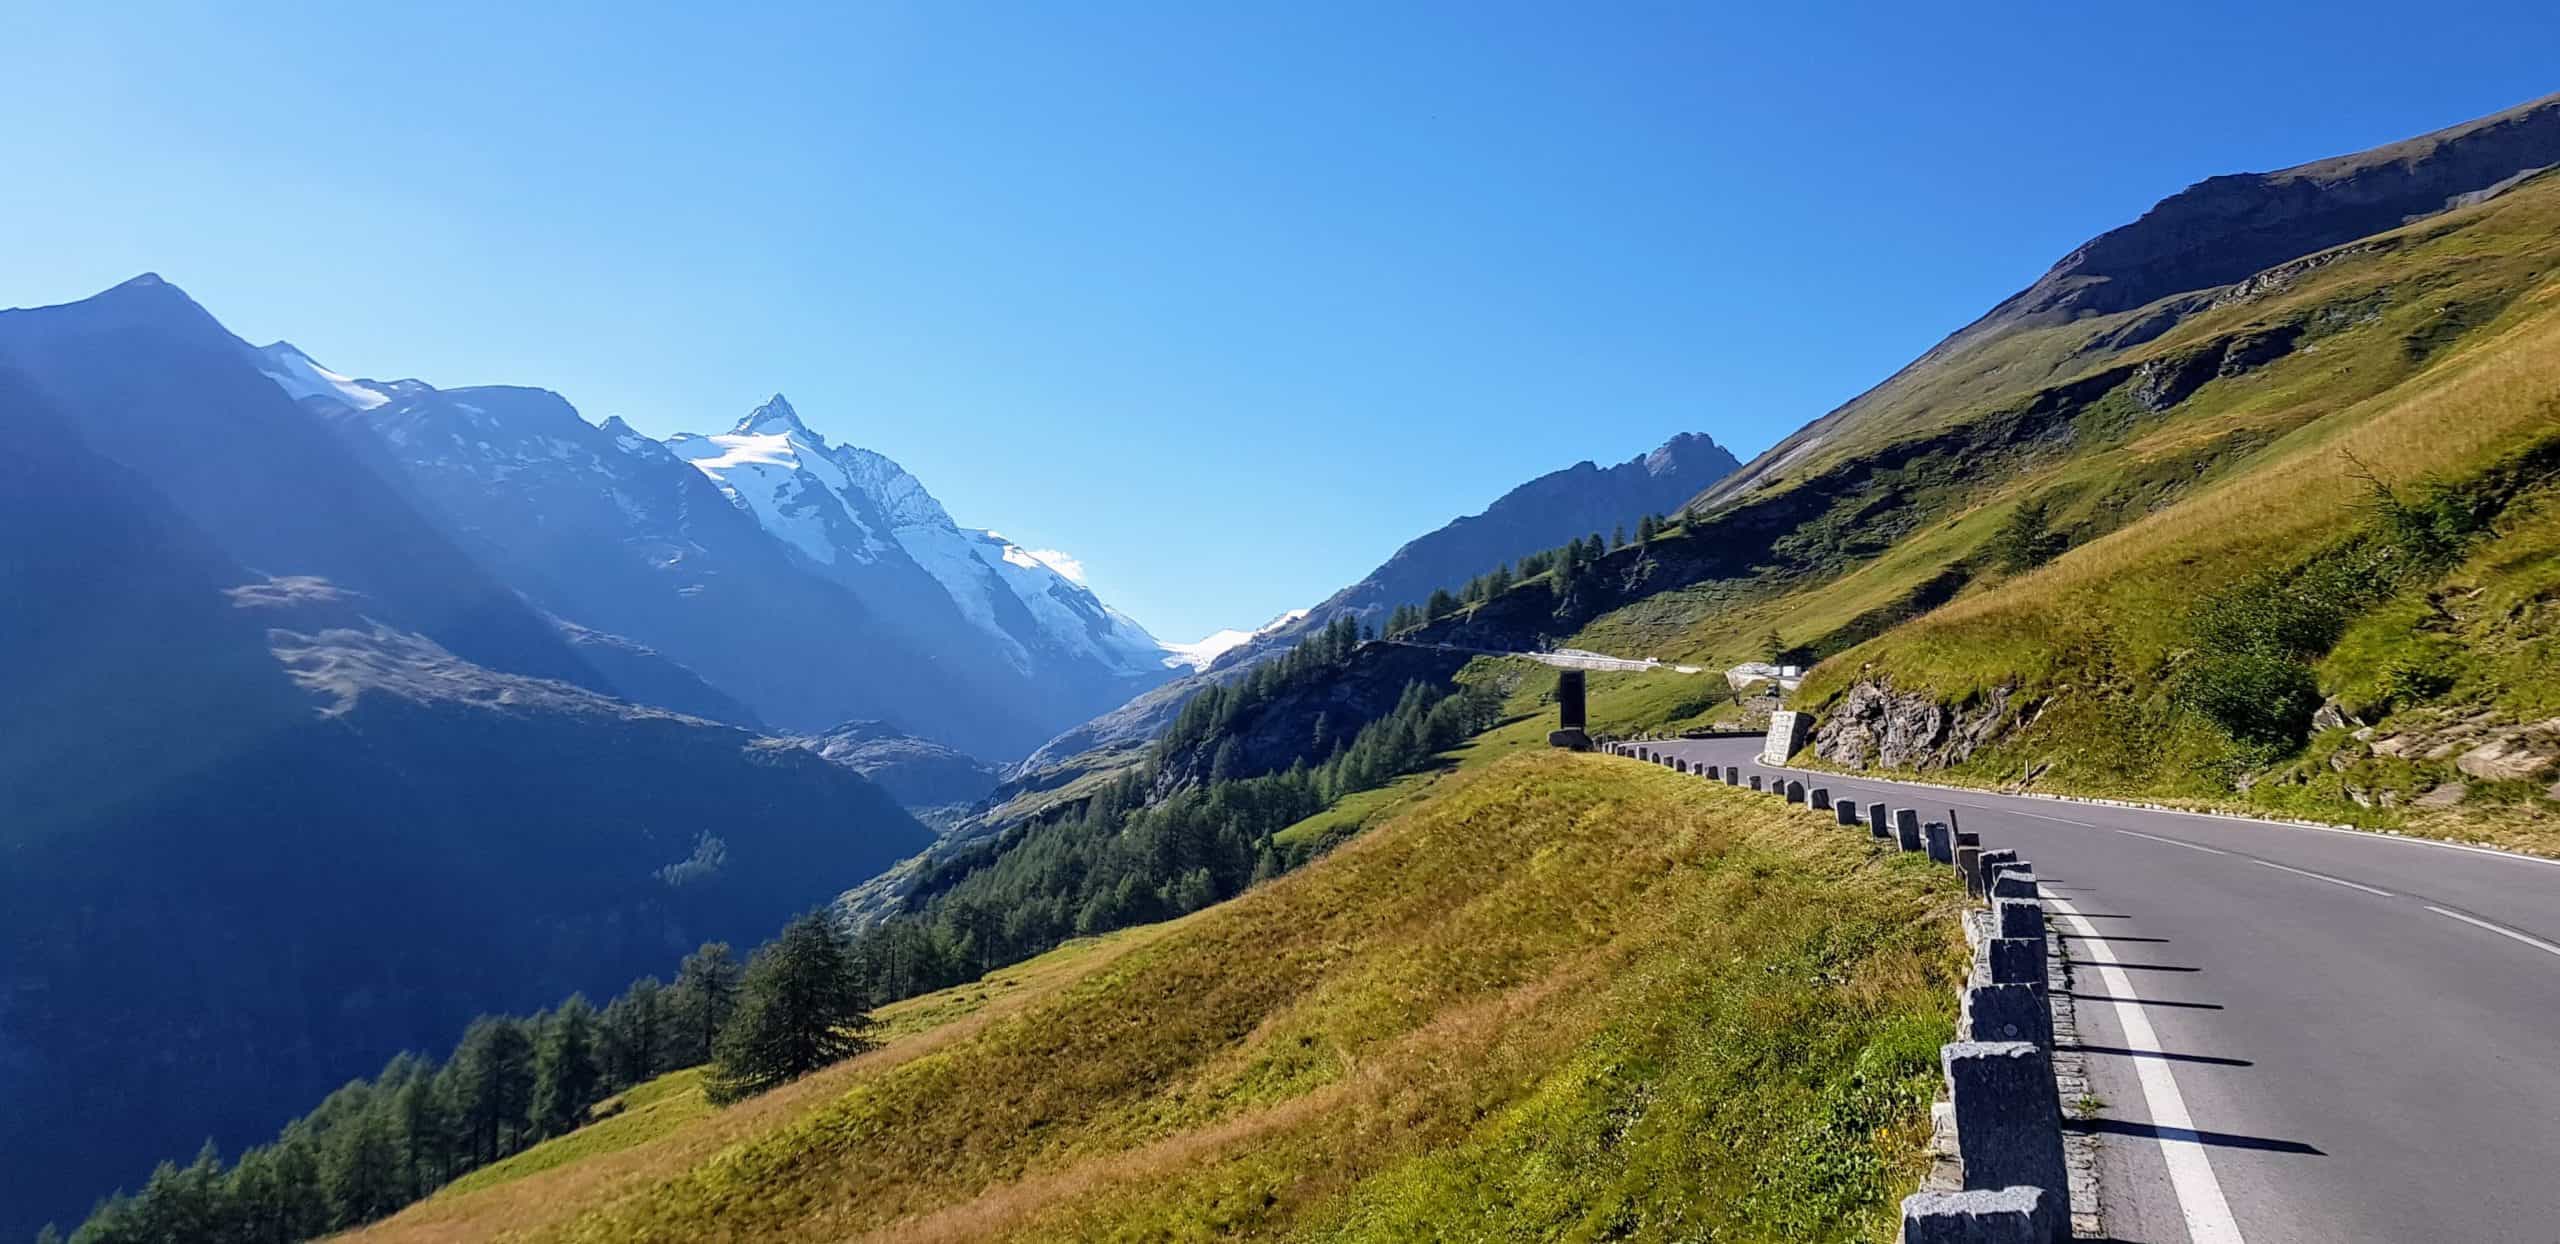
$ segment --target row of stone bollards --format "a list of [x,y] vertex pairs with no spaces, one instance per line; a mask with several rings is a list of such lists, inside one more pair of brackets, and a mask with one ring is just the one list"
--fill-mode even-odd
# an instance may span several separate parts
[[[1941,1048],[1959,1187],[1911,1194],[1902,1204],[1903,1244],[2053,1244],[2070,1239],[2071,1213],[2059,1094],[2054,1073],[2054,1029],[2048,994],[2046,920],[2031,865],[2012,850],[1984,850],[1977,834],[1959,830],[1953,820],[1921,822],[1918,810],[1833,798],[1829,788],[1747,774],[1748,789],[1770,792],[1902,851],[1922,854],[1959,872],[1970,897],[1986,902],[1988,919],[1961,1003],[1958,1040]],[[1740,787],[1747,781],[1738,767],[1694,763],[1641,742],[1607,744],[1607,751]]]

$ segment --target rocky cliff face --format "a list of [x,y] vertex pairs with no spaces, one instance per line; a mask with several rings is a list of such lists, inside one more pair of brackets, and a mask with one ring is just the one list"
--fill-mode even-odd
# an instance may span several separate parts
[[1968,760],[1975,752],[2020,722],[2012,689],[2001,687],[1978,700],[1951,707],[1924,693],[1898,692],[1882,681],[1859,681],[1829,711],[1815,732],[1813,747],[1817,758],[1852,769],[1921,770],[1944,768]]

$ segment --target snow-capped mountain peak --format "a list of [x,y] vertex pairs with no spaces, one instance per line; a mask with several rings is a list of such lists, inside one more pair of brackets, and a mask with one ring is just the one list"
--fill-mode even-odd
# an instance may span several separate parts
[[385,404],[390,398],[375,387],[329,370],[288,342],[280,340],[255,350],[258,369],[298,402],[313,398],[359,410],[368,410]]
[[809,430],[783,394],[776,393],[769,400],[755,408],[732,429],[733,434],[797,435],[821,447],[825,442]]
[[1105,605],[1095,594],[1050,562],[988,530],[959,526],[921,481],[885,455],[856,445],[831,445],[778,393],[720,436],[673,436],[665,444],[713,480],[733,502],[818,565],[844,576],[898,570],[902,563],[929,576],[967,624],[986,635],[1007,662],[1027,675],[1061,665],[1127,678],[1161,676],[1166,666],[1165,649],[1136,622]]
[[1253,630],[1222,629],[1190,644],[1163,642],[1159,645],[1167,655],[1164,662],[1168,668],[1187,667],[1193,671],[1206,670],[1227,652],[1260,637],[1274,633],[1305,618],[1310,611],[1296,608]]

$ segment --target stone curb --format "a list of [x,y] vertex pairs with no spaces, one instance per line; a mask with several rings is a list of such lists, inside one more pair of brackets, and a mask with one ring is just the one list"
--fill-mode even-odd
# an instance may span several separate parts
[[[1986,850],[1975,833],[1959,833],[1952,822],[1920,824],[1916,809],[1893,809],[1889,832],[1881,803],[1865,804],[1874,828],[1861,825],[1855,801],[1814,800],[1803,784],[1791,779],[1768,787],[1753,773],[1751,789],[1777,795],[1795,807],[1831,803],[1839,828],[1869,831],[1880,845],[1927,855],[1965,874],[1971,891],[1961,923],[1973,956],[1959,1004],[1959,1038],[1942,1049],[1941,1093],[1932,1107],[1931,1165],[1918,1190],[1901,1202],[1901,1240],[1906,1244],[2002,1244],[2104,1237],[2095,1135],[2063,1128],[2064,1117],[2090,1092],[2071,991],[2072,968],[2058,924],[2048,918],[2036,889],[2032,865],[2013,850]],[[2020,1034],[2006,1021],[2000,1034],[1975,1034],[1971,1006],[1976,988],[2024,990],[2030,984],[2043,995],[2044,1031]],[[1967,1115],[1995,1133],[1980,1139],[1992,1168],[1967,1177],[1960,1119]],[[1956,1100],[1959,1072],[1976,1093],[2016,1088],[2029,1099],[2008,1107],[2000,1098]],[[2060,1190],[2013,1182],[2012,1177],[2038,1170],[2047,1181],[2059,1170]],[[2016,1080],[2025,1067],[2040,1068],[2051,1087],[2036,1088]],[[2020,994],[1984,994],[2014,1017]],[[1728,770],[1700,766],[1694,775],[1729,784]],[[1604,754],[1643,756],[1631,743],[1604,744]],[[2038,1111],[2051,1112],[2050,1136],[2039,1136]],[[1975,1179],[1999,1181],[1999,1187],[1967,1187]],[[1818,776],[1826,771],[1765,765]],[[1958,792],[1972,788],[1914,783]]]
[[1770,764],[1764,760],[1763,767],[1831,777],[1880,781],[1944,791],[2152,811],[2397,840],[2504,857],[2550,865],[2560,865],[2560,857],[2381,828],[2369,828],[2343,823],[2186,807],[2157,802],[2034,791],[2017,791],[1985,786],[1965,786],[1876,771],[1841,771],[1786,764]]

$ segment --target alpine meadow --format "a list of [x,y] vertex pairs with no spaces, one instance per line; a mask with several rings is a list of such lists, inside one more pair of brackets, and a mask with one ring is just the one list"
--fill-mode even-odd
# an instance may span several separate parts
[[[825,1241],[2139,1241],[2531,1239],[2560,1219],[2560,799],[2560,94],[2276,172],[2228,173],[2450,120],[2413,85],[2272,118],[2247,83],[2163,84],[2162,120],[2096,112],[2097,67],[2064,72],[2005,23],[1734,17],[1741,43],[1838,61],[1823,95],[1689,16],[1401,10],[1207,14],[1116,4],[1089,13],[818,11],[702,23],[532,14],[495,50],[445,17],[329,16],[501,93],[437,117],[313,65],[307,103],[222,69],[218,98],[260,117],[304,109],[363,162],[281,175],[270,136],[152,165],[206,202],[202,240],[0,205],[0,221],[117,263],[148,242],[212,279],[121,274],[0,317],[0,649],[20,656],[0,731],[0,1233],[54,1244]],[[339,371],[267,332],[293,300],[217,246],[323,209],[379,212],[390,254],[373,298],[316,300],[310,331],[374,350],[409,335],[434,382]],[[1830,389],[1737,387],[1722,410],[1670,358],[1737,375],[1910,357],[1914,287],[2093,219],[2116,221],[1898,369]],[[61,15],[39,33],[119,102],[167,101],[177,41]],[[1984,115],[1993,85],[1914,81],[1897,42],[1961,39],[1986,76],[2031,73],[2053,115]],[[2413,31],[2413,57],[2550,45],[2521,10],[2492,39]],[[2231,76],[2282,51],[2256,16],[2193,51]],[[493,257],[466,307],[428,269],[467,242]],[[82,142],[189,132],[140,115],[82,120]],[[281,55],[274,21],[217,33],[244,65]],[[2320,42],[2264,89],[2329,95]],[[1705,287],[1671,224],[1712,209]],[[1977,220],[1909,227],[1956,181]],[[696,196],[778,144],[769,183]],[[26,148],[26,168],[88,178],[66,150]],[[1782,351],[1743,325],[1817,315]],[[749,49],[768,70],[661,73]],[[742,396],[705,402],[665,378],[693,372]],[[2078,41],[2138,40],[2059,14]]]

